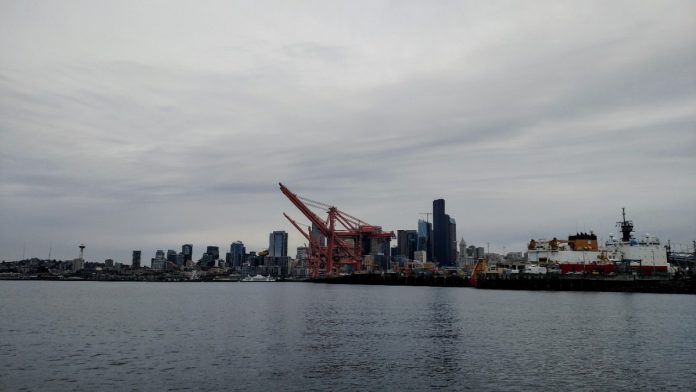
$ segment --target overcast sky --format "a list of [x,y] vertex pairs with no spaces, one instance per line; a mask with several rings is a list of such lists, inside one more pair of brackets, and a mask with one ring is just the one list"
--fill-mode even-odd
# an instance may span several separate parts
[[471,244],[490,245],[492,251],[523,251],[529,238],[548,238],[593,229],[604,239],[612,232],[624,206],[640,234],[649,233],[685,246],[696,238],[696,3],[692,1],[343,1],[18,1],[0,0],[0,260],[41,257],[73,259],[84,242],[88,261],[111,259],[129,263],[132,249],[142,249],[144,261],[154,256],[155,249],[180,249],[183,243],[193,243],[196,260],[209,244],[228,251],[231,241],[242,240],[250,251],[266,249],[270,230],[288,230],[292,257],[303,241],[281,213],[308,222],[277,189],[279,180],[296,193],[330,204],[388,230],[415,229],[421,212],[432,211],[432,199],[445,198],[447,212],[457,220],[457,235]]

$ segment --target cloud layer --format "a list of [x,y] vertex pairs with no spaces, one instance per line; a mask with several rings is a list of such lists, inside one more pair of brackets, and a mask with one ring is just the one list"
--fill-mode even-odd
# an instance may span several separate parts
[[638,4],[634,2],[439,2],[433,5],[404,2],[297,3],[211,2],[201,6],[186,2],[79,2],[57,3],[0,2],[0,260],[34,256],[76,257],[78,243],[87,244],[87,259],[128,261],[131,249],[142,249],[147,259],[157,249],[179,249],[182,243],[194,243],[196,257],[207,244],[226,247],[240,239],[251,249],[264,249],[270,230],[287,229],[292,247],[301,244],[300,238],[282,216],[283,210],[305,221],[276,188],[279,180],[301,195],[331,203],[363,219],[391,230],[414,228],[420,212],[430,211],[432,199],[446,198],[448,213],[457,219],[459,236],[474,244],[491,243],[491,250],[521,250],[528,238],[558,236],[591,228],[606,237],[625,206],[638,229],[684,245],[696,238],[696,8],[691,1]]

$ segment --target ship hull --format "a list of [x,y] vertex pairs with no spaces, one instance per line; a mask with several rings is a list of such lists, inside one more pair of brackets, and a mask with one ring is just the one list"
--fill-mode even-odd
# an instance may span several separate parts
[[[617,266],[614,264],[586,264],[564,263],[560,263],[559,267],[561,274],[588,273],[606,275],[617,272]],[[631,266],[630,270],[641,275],[663,274],[668,272],[668,266],[664,265],[651,266],[647,265],[642,265],[638,266]]]

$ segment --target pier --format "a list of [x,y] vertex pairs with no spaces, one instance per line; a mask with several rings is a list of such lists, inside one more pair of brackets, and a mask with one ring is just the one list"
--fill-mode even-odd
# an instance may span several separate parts
[[696,294],[696,280],[692,277],[666,277],[623,275],[618,275],[613,277],[597,276],[570,276],[553,274],[545,275],[511,275],[481,274],[478,278],[476,288],[483,289],[530,290],[577,291],[635,292],[650,293]]

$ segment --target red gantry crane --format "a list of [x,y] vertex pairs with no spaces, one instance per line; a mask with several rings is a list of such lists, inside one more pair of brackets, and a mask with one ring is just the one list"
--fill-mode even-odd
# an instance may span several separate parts
[[[302,197],[292,192],[280,182],[279,184],[281,192],[309,219],[313,227],[303,228],[285,213],[283,214],[305,238],[309,244],[308,252],[310,273],[312,278],[319,278],[322,270],[328,276],[335,276],[346,266],[350,266],[353,272],[360,272],[362,268],[363,242],[376,239],[380,242],[394,238],[394,232],[383,232],[380,226],[371,225],[340,210],[333,206]],[[324,211],[327,216],[324,220],[314,212],[310,207]]]

